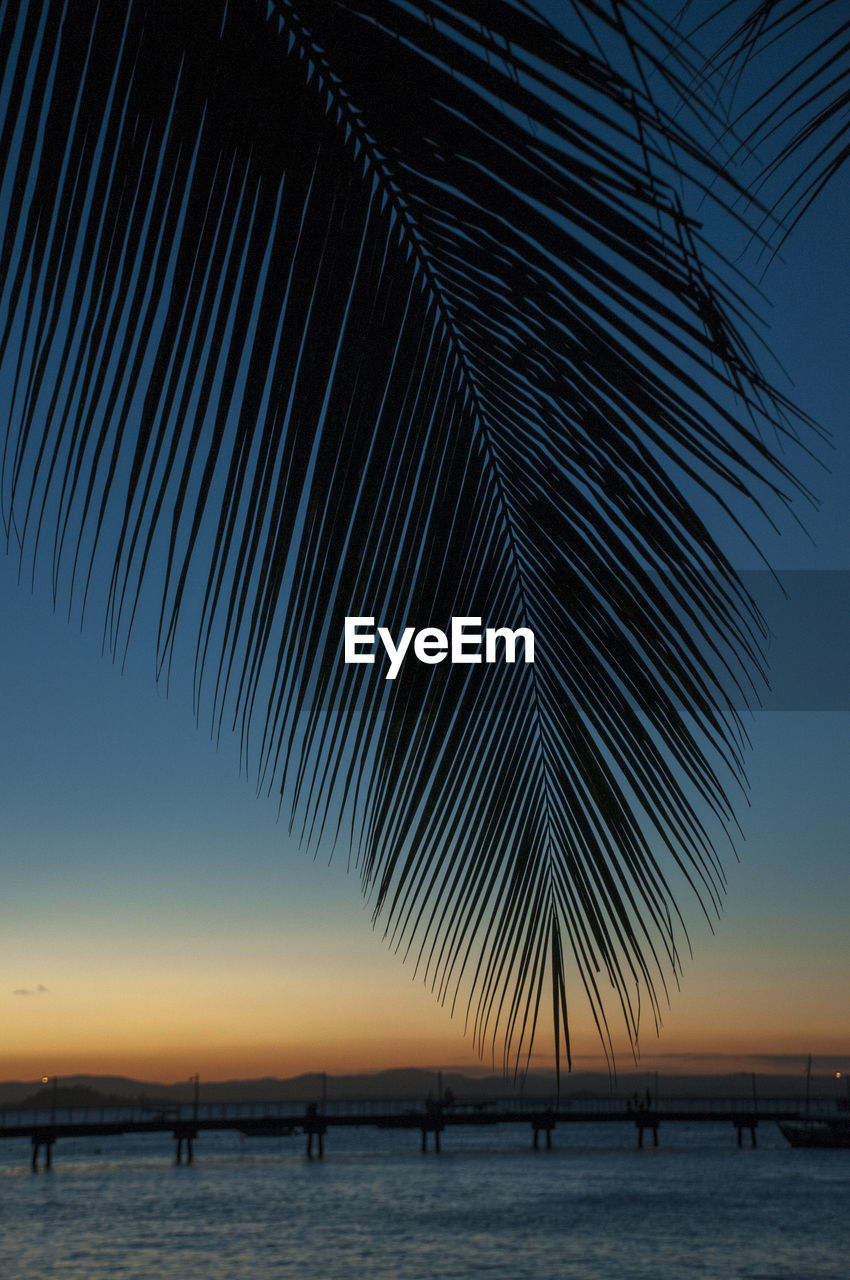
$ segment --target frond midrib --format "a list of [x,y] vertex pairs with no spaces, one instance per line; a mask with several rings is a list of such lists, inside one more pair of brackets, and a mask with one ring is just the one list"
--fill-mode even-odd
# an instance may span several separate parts
[[[455,359],[471,401],[473,430],[482,443],[500,508],[509,550],[509,560],[519,594],[522,625],[530,627],[531,621],[526,588],[522,573],[514,523],[504,489],[502,475],[474,372],[465,355],[461,339],[424,247],[426,238],[419,230],[408,206],[401,197],[401,189],[390,173],[388,160],[381,156],[375,143],[322,52],[310,40],[309,33],[290,0],[274,0],[274,7],[301,29],[292,31],[293,40],[298,44],[301,56],[312,61],[321,60],[328,90],[336,93],[337,109],[345,114],[346,121],[359,142],[398,219],[400,234],[407,236],[450,344]],[[550,894],[554,909],[554,843],[551,829],[553,806],[549,776],[550,766],[544,742],[539,684],[536,666],[531,666],[535,752],[539,758],[542,780],[542,793],[546,816],[546,859],[549,869]]]

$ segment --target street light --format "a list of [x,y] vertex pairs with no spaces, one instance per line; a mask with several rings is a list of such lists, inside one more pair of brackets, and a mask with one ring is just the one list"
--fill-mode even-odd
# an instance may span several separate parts
[[[57,1096],[59,1077],[57,1076],[53,1078],[53,1088],[51,1104],[51,1122],[55,1123],[56,1118]],[[41,1079],[41,1083],[46,1086],[51,1078],[45,1075]]]

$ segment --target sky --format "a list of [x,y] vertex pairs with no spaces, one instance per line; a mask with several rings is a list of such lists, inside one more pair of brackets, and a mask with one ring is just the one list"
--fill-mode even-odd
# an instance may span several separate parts
[[[342,850],[313,859],[299,850],[272,798],[259,796],[239,768],[238,744],[225,736],[217,748],[193,719],[189,684],[175,680],[167,697],[154,678],[153,637],[137,633],[124,672],[102,654],[95,610],[82,631],[52,610],[49,581],[18,583],[16,560],[0,558],[0,884],[0,1079],[104,1072],[161,1081],[293,1075],[303,1071],[348,1072],[406,1066],[474,1068],[482,1064],[462,1026],[382,940]],[[848,896],[850,716],[846,696],[832,691],[845,672],[850,624],[841,609],[850,576],[850,441],[847,344],[850,321],[846,260],[846,178],[829,190],[795,231],[763,279],[770,344],[789,379],[776,367],[774,378],[834,434],[828,472],[813,466],[808,480],[822,501],[819,512],[800,511],[808,530],[756,531],[775,569],[802,572],[797,607],[771,603],[775,660],[786,672],[777,705],[787,707],[796,672],[811,710],[761,710],[748,719],[750,794],[738,807],[741,836],[724,856],[729,888],[722,916],[711,924],[685,903],[693,955],[685,955],[680,990],[672,987],[659,1036],[646,1027],[639,1048],[645,1068],[740,1070],[814,1058],[826,1070],[850,1070]],[[598,1066],[602,1058],[593,1024],[577,995],[571,1010],[575,1066]],[[730,553],[741,570],[760,568],[750,549],[729,537]],[[547,1028],[541,1024],[533,1066],[550,1064]],[[618,1062],[630,1069],[631,1053],[621,1037]]]

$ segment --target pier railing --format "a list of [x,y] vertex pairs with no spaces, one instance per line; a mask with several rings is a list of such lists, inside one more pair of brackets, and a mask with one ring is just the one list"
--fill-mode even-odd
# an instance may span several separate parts
[[[302,1118],[308,1104],[321,1105],[321,1113],[329,1123],[361,1120],[365,1125],[385,1117],[408,1117],[425,1112],[427,1104],[417,1100],[385,1101],[329,1101],[319,1104],[314,1097],[295,1100],[258,1101],[242,1103],[184,1103],[133,1102],[112,1106],[68,1106],[29,1108],[8,1107],[0,1110],[0,1138],[5,1130],[54,1125],[60,1127],[85,1124],[158,1123],[166,1130],[172,1123],[226,1121],[272,1118]],[[530,1117],[550,1108],[563,1121],[597,1120],[603,1116],[633,1119],[639,1105],[667,1116],[725,1119],[734,1115],[757,1113],[762,1117],[832,1114],[836,1102],[798,1098],[740,1097],[670,1098],[639,1104],[629,1098],[593,1099],[455,1099],[450,1107],[442,1105],[443,1116],[459,1121],[478,1114],[498,1120],[501,1116]]]

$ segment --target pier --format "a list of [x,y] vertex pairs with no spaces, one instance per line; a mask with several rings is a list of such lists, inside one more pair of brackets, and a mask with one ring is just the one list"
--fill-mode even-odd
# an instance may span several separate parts
[[546,1105],[536,1102],[447,1102],[431,1099],[419,1106],[403,1103],[296,1103],[287,1102],[202,1105],[196,1100],[188,1105],[155,1106],[141,1103],[124,1107],[74,1107],[0,1111],[0,1139],[29,1138],[32,1148],[31,1169],[52,1169],[55,1145],[60,1139],[159,1133],[172,1137],[176,1164],[193,1163],[196,1144],[205,1132],[234,1131],[248,1137],[302,1137],[307,1157],[325,1155],[325,1137],[335,1128],[366,1128],[407,1130],[420,1136],[421,1151],[439,1153],[451,1130],[466,1126],[522,1125],[529,1132],[534,1149],[551,1149],[558,1130],[567,1143],[569,1128],[576,1123],[618,1125],[642,1147],[648,1141],[657,1148],[663,1126],[672,1123],[727,1123],[741,1147],[748,1132],[751,1146],[756,1147],[756,1131],[760,1123],[798,1119],[812,1112],[803,1100],[737,1099],[677,1099],[652,1105],[631,1100],[574,1100]]

